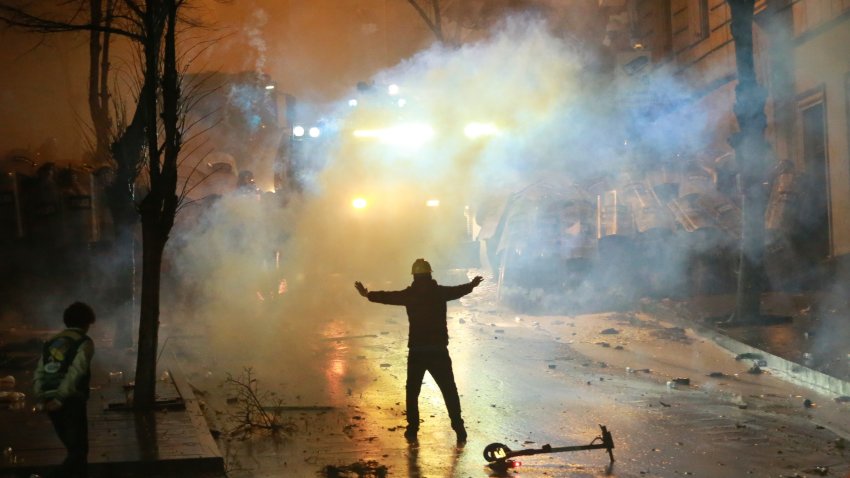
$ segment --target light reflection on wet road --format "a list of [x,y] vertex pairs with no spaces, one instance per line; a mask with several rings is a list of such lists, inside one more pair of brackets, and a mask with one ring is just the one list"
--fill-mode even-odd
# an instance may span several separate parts
[[[611,468],[604,449],[520,457],[523,466],[506,474],[513,477],[787,476],[820,466],[831,466],[832,476],[845,476],[850,470],[848,454],[834,447],[835,435],[814,425],[789,399],[797,390],[769,376],[732,376],[723,380],[707,379],[706,372],[716,369],[738,372],[745,365],[713,350],[714,345],[696,341],[671,342],[651,338],[643,329],[605,317],[516,318],[482,311],[470,303],[450,309],[450,349],[470,439],[464,448],[456,447],[440,392],[428,374],[420,396],[421,425],[419,443],[414,447],[404,441],[404,391],[407,325],[401,309],[374,309],[374,318],[361,330],[350,330],[345,319],[331,324],[322,334],[327,340],[321,349],[328,400],[336,409],[322,412],[301,411],[287,415],[300,429],[293,437],[276,442],[268,438],[229,442],[231,477],[313,476],[326,465],[344,465],[367,459],[388,467],[390,476],[427,477],[499,477],[485,466],[482,451],[489,442],[501,442],[513,449],[586,445],[599,435],[599,424],[607,425],[614,437],[616,462]],[[599,346],[599,331],[615,325],[620,333],[606,340],[625,344],[623,350]],[[667,378],[684,374],[694,378],[694,386],[671,390],[665,384]],[[625,373],[626,365],[651,368],[653,373]]]

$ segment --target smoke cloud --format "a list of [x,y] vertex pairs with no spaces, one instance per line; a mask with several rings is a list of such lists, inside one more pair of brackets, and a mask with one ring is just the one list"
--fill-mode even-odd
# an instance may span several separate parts
[[[283,206],[275,194],[228,194],[202,211],[183,218],[174,235],[170,258],[175,282],[187,291],[174,298],[185,312],[180,315],[208,328],[214,337],[216,350],[228,351],[233,360],[251,361],[263,373],[280,373],[285,364],[267,359],[283,349],[294,376],[314,374],[310,359],[322,345],[321,337],[353,330],[369,318],[369,308],[353,289],[353,281],[362,279],[371,290],[404,288],[409,280],[409,265],[418,257],[430,258],[439,278],[455,265],[457,244],[471,243],[480,225],[473,222],[477,207],[493,196],[505,197],[544,179],[556,186],[582,183],[601,176],[615,176],[628,164],[629,111],[624,111],[614,85],[585,69],[587,61],[575,43],[553,35],[543,20],[530,16],[508,18],[485,40],[453,49],[436,45],[371,78],[372,90],[354,91],[325,108],[327,132],[294,162],[305,193]],[[689,113],[690,120],[649,118],[653,131],[644,137],[644,149],[673,150],[672,141],[693,141],[707,127]],[[670,110],[687,94],[670,77],[653,92],[640,92]],[[463,131],[473,122],[494,135],[472,138]],[[410,131],[424,136],[406,144],[402,139]],[[409,127],[386,132],[385,138],[375,131],[392,126]],[[366,202],[366,208],[353,208],[355,198]],[[389,85],[398,85],[397,95],[387,95]],[[427,200],[439,200],[439,207],[426,207]],[[348,99],[358,96],[358,106],[351,107]]]

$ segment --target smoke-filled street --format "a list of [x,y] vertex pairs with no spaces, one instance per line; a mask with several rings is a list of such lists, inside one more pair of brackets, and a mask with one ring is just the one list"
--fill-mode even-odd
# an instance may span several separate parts
[[[613,467],[604,449],[519,457],[522,466],[509,471],[510,476],[621,476],[625,477],[720,476],[845,476],[850,470],[846,442],[826,428],[847,412],[828,398],[790,385],[767,374],[749,374],[753,360],[735,360],[735,356],[687,330],[644,314],[622,313],[570,316],[520,316],[492,307],[494,287],[485,284],[449,309],[450,349],[470,440],[457,448],[440,391],[427,375],[420,398],[422,423],[418,443],[411,445],[404,439],[404,392],[407,325],[403,308],[387,309],[371,303],[360,320],[342,313],[309,347],[315,352],[310,362],[288,363],[289,350],[282,348],[272,363],[254,364],[260,392],[275,392],[287,431],[275,434],[257,429],[249,435],[223,433],[219,440],[228,457],[229,477],[310,476],[332,467],[378,473],[385,466],[389,476],[430,477],[501,476],[487,468],[482,453],[486,445],[498,441],[513,450],[590,444],[605,424],[615,441]],[[200,361],[204,337],[183,340],[194,353],[185,359],[189,379],[207,403],[206,413],[219,431],[238,422],[226,418],[242,406],[232,386],[223,386],[222,371]],[[287,371],[292,366],[317,371],[310,385],[290,380]],[[689,384],[667,385],[676,378],[689,378]],[[815,404],[808,409],[803,404],[807,399]]]
[[[138,476],[335,477],[619,476],[624,477],[850,477],[850,325],[850,59],[850,2],[817,0],[325,0],[296,1],[104,0],[56,1],[0,0],[0,249],[0,476],[121,478]],[[420,381],[419,416],[412,404]]]

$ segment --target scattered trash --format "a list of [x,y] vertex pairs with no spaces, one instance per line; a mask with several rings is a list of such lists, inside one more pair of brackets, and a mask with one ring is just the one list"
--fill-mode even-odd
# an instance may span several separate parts
[[840,396],[833,399],[838,403],[845,403],[850,402],[850,396]]
[[633,369],[630,367],[626,367],[626,372],[629,373],[637,373],[641,372],[646,373],[651,373],[651,369],[646,368],[640,369]]
[[505,330],[503,329],[496,329],[494,332],[498,334],[504,334],[505,332]]
[[829,473],[829,467],[819,466],[810,469],[804,470],[804,473],[811,474],[819,476],[827,476]]
[[683,378],[679,377],[681,378],[674,378],[672,381],[678,385],[689,386],[690,384],[690,379],[688,378]]
[[676,389],[678,385],[673,381],[667,381],[666,384],[667,388],[670,389]]
[[8,403],[22,401],[27,397],[24,393],[12,391],[5,391],[0,393],[0,402],[6,402]]
[[650,332],[654,337],[667,340],[683,342],[684,343],[690,343],[691,339],[687,335],[685,329],[680,327],[672,327],[668,328],[663,328]]
[[461,318],[457,321],[461,324],[465,324],[467,322],[462,318]]
[[323,470],[324,475],[328,478],[340,478],[350,476],[365,477],[370,476],[382,478],[388,476],[388,470],[387,466],[379,464],[376,460],[371,460],[367,461],[362,460],[348,465],[341,466],[327,465]]
[[607,335],[619,334],[619,331],[613,328],[608,328],[601,331],[600,334]]
[[11,464],[17,463],[17,456],[14,452],[13,447],[7,447],[3,449],[3,462]]
[[758,374],[762,374],[763,370],[756,364],[755,364],[746,372],[748,373],[757,375]]
[[382,368],[387,368],[391,367],[391,364],[387,363],[381,363],[380,366]]
[[556,368],[556,364],[549,364],[548,367],[550,369],[554,369]]
[[605,348],[609,348],[610,346],[611,345],[607,342],[603,342],[598,342],[595,344],[601,346]]
[[706,375],[713,378],[725,378],[730,376],[722,372],[712,372]]
[[671,404],[666,403],[662,401],[659,401],[660,404],[664,407],[671,407]]
[[0,388],[14,388],[16,383],[15,377],[11,375],[9,375],[4,377],[0,378]]
[[759,359],[763,359],[763,356],[760,354],[748,352],[746,353],[742,353],[737,355],[734,359],[738,361],[748,359],[753,359],[757,360]]
[[816,406],[816,404],[809,399],[805,399],[803,403],[803,406],[806,408],[812,408]]
[[624,347],[622,345],[618,345],[613,348],[616,350],[624,350]]

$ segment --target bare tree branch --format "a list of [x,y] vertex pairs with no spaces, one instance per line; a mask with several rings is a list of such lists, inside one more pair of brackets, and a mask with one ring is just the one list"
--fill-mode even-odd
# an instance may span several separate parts
[[[417,0],[407,0],[410,5],[414,8],[429,28],[435,35],[440,42],[444,41],[443,40],[442,35],[441,28],[435,24],[435,22],[418,2]],[[432,2],[432,6],[436,9],[438,9],[438,0],[433,0],[434,4]]]
[[18,8],[5,5],[0,5],[0,21],[10,26],[24,29],[32,32],[45,33],[53,33],[79,31],[94,31],[114,34],[129,38],[138,42],[143,42],[144,36],[140,34],[112,26],[107,26],[91,23],[79,23],[67,22],[40,17]]

